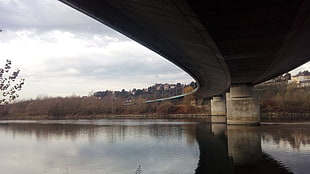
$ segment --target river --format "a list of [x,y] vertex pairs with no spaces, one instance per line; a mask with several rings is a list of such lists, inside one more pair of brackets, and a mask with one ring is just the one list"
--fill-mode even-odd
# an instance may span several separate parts
[[166,120],[122,120],[84,120],[50,121],[0,121],[0,173],[11,174],[40,174],[44,173],[53,174],[82,174],[86,173],[95,174],[131,174],[135,173],[150,174],[203,174],[207,173],[238,174],[248,173],[281,174],[289,173],[302,174],[308,174],[310,170],[310,123],[296,124],[264,124],[258,127],[248,126],[227,126],[223,124],[213,124],[197,122]]

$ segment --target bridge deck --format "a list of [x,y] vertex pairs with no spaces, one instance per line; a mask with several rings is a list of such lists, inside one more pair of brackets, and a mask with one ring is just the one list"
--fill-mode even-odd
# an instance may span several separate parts
[[131,1],[115,0],[59,0],[111,27],[156,52],[177,65],[190,74],[199,84],[198,94],[204,97],[210,97],[226,91],[233,84],[257,84],[293,69],[310,60],[310,13],[310,0],[294,0],[282,1],[278,0],[254,1],[248,1],[244,0],[238,1],[221,0],[215,1],[189,0],[162,0],[158,1],[148,0]]

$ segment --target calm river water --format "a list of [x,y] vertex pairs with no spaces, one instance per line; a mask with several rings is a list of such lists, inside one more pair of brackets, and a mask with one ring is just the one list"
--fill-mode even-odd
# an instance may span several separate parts
[[151,174],[210,174],[215,173],[230,174],[247,174],[251,173],[276,174],[294,173],[299,174],[309,174],[310,168],[310,124],[262,125],[258,127],[242,126],[228,126],[220,124],[213,124],[194,122],[158,120],[96,120],[88,121],[75,121],[0,121],[0,173],[9,174],[40,174],[44,173],[53,174],[76,174],[80,173],[103,174],[132,174],[136,173]]

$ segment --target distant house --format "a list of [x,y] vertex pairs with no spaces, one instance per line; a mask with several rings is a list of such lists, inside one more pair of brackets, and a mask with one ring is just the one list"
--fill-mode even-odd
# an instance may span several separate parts
[[304,80],[306,81],[302,81],[300,85],[302,87],[310,87],[310,80]]
[[295,83],[300,87],[309,87],[310,85],[310,74],[297,74],[299,75],[291,76],[291,81],[290,79],[289,83]]
[[278,76],[274,78],[269,80],[257,85],[258,86],[273,86],[282,85],[286,85],[291,78],[291,74],[290,73],[286,73],[286,74]]
[[160,84],[155,84],[155,88],[156,90],[160,90],[162,85]]
[[294,75],[296,76],[291,76],[291,80],[289,80],[289,83],[297,83],[297,85],[300,81],[299,75]]
[[169,84],[164,84],[164,90],[168,90],[169,88]]

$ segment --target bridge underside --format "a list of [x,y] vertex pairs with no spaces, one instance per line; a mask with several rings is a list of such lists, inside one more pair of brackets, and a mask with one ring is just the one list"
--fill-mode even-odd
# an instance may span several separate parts
[[202,97],[210,97],[227,91],[231,85],[247,84],[252,85],[262,82],[293,69],[310,60],[310,0],[262,0],[249,1],[243,0],[239,1],[219,0],[215,1],[193,0],[79,0],[59,0],[65,3],[109,26],[161,55],[186,71],[200,84],[198,94]]

